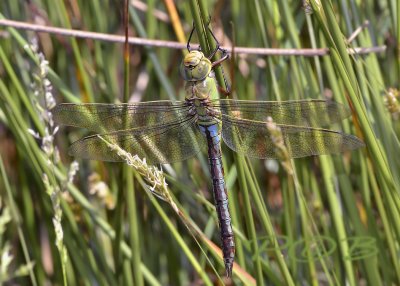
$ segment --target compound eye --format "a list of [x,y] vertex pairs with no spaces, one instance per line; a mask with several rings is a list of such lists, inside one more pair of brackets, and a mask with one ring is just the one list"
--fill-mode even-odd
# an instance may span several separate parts
[[184,79],[190,81],[196,81],[203,80],[208,75],[212,68],[211,62],[206,58],[204,56],[200,51],[192,51],[185,56],[183,63],[181,67],[181,73]]
[[192,51],[185,56],[183,62],[185,66],[189,68],[193,68],[198,65],[204,56],[200,51],[195,50],[193,51]]

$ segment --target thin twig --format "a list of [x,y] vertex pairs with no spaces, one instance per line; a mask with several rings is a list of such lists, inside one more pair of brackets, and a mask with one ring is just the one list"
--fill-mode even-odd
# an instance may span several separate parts
[[367,28],[369,25],[369,21],[367,20],[365,20],[363,24],[359,27],[351,34],[347,40],[348,43],[350,43],[361,33],[363,29]]
[[[153,11],[153,15],[159,20],[164,22],[169,23],[171,22],[169,15],[161,10],[156,9]],[[130,0],[130,5],[141,11],[147,12],[148,8],[148,5],[145,3],[140,1],[132,0],[131,2]]]
[[[79,38],[98,40],[120,43],[124,43],[126,37],[122,36],[100,33],[46,26],[4,19],[0,19],[0,26],[11,27],[24,30],[28,30],[37,32],[41,32]],[[249,54],[275,56],[303,56],[307,57],[316,56],[323,56],[329,54],[329,49],[325,48],[313,49],[285,49],[263,48],[235,47],[234,52],[237,54]],[[146,39],[134,37],[129,37],[129,44],[133,45],[157,47],[161,47],[175,49],[186,49],[186,44],[170,41]],[[387,46],[383,45],[384,46],[364,47],[357,47],[348,49],[349,54],[364,54],[385,52]],[[221,48],[232,50],[232,47],[224,47]]]

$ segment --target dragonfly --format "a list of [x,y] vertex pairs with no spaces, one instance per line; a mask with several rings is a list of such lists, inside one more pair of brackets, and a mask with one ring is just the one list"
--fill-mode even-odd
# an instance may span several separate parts
[[[217,41],[216,49],[207,57],[200,49],[193,49],[189,46],[191,35],[187,45],[188,52],[184,57],[181,67],[181,73],[185,82],[186,99],[179,101],[164,100],[134,103],[108,104],[95,103],[81,104],[66,103],[57,105],[52,112],[56,121],[60,124],[88,129],[97,133],[74,142],[70,147],[69,154],[79,158],[122,163],[123,159],[115,152],[111,151],[107,141],[116,144],[128,152],[143,158],[150,164],[163,164],[183,161],[194,156],[203,150],[207,150],[212,184],[212,189],[219,225],[225,271],[228,277],[232,275],[235,252],[234,237],[228,203],[228,194],[224,178],[224,168],[222,163],[221,140],[233,151],[246,156],[263,159],[280,159],[280,152],[275,146],[267,123],[272,119],[280,131],[289,158],[296,158],[316,155],[340,153],[363,147],[363,142],[356,136],[322,128],[350,116],[350,110],[343,105],[332,101],[322,100],[258,101],[227,99],[219,99],[219,93],[213,73],[213,69],[229,58],[228,52],[220,47]],[[211,60],[218,50],[222,52],[221,58],[215,62]]]

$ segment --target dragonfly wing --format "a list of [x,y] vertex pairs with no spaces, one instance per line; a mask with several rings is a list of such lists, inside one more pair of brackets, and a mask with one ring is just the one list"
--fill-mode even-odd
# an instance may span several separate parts
[[123,104],[100,104],[96,103],[90,104],[72,104],[70,103],[57,105],[52,111],[55,121],[60,124],[84,128],[99,133],[107,133],[115,131],[147,126],[159,124],[160,122],[167,123],[185,117],[188,111],[188,107],[182,101],[174,102],[166,100],[164,101],[157,101]]
[[222,113],[232,117],[263,122],[267,121],[268,117],[271,117],[275,123],[280,124],[302,126],[319,127],[326,126],[332,123],[340,121],[350,115],[350,110],[342,104],[336,102],[323,100],[307,100],[285,101],[252,101],[242,100],[220,99],[212,102],[212,104],[215,108],[220,109]]
[[312,155],[333,154],[355,149],[364,146],[363,142],[355,136],[325,129],[277,124],[276,127],[279,127],[281,133],[277,133],[269,128],[266,123],[247,120],[243,120],[222,115],[222,136],[224,141],[232,150],[250,157],[263,158],[280,159],[280,150],[276,147],[277,137],[281,135],[282,141],[287,150],[289,157],[294,158],[304,157]]
[[197,126],[195,118],[188,116],[185,120],[143,128],[137,128],[130,130],[124,130],[106,134],[89,136],[77,141],[71,145],[69,154],[80,158],[105,161],[118,162],[123,161],[116,151],[111,150],[104,140],[112,144],[116,144],[123,149],[133,155],[138,155],[142,160],[144,157],[149,164],[170,163],[184,160],[195,155],[205,146],[205,140]]

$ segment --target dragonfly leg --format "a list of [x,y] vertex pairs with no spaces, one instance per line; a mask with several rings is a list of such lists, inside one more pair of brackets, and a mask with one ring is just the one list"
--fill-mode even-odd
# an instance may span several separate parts
[[227,50],[222,48],[221,47],[219,42],[210,28],[208,24],[207,27],[216,44],[216,47],[207,58],[212,59],[218,51],[221,51],[222,55],[221,59],[213,63],[213,66],[217,65],[225,60],[229,58],[229,54]]
[[[210,55],[208,58],[210,59],[219,51],[222,53],[221,58],[216,61],[212,62],[212,66],[213,68],[219,65],[223,62],[229,58],[229,54],[228,50],[221,48],[219,41],[216,38],[214,34],[208,26],[208,28],[216,44],[216,48],[214,50]],[[219,90],[227,96],[229,96],[230,92],[230,88],[227,80],[223,71],[224,70],[222,70],[224,82],[226,87],[226,90]]]
[[[229,96],[231,92],[230,90],[230,86],[227,80],[223,69],[221,67],[222,74],[226,89],[220,88],[219,87],[219,91],[225,95],[225,96]],[[212,67],[214,67],[220,64],[224,61],[229,58],[229,54],[228,54],[227,50],[223,49],[219,49],[221,50],[223,54],[221,58],[221,59],[218,60],[212,63]]]
[[[229,58],[229,55],[228,50],[221,48],[219,41],[217,39],[212,31],[209,26],[211,21],[211,17],[210,15],[207,25],[206,25],[216,44],[216,47],[211,53],[208,57],[208,59],[210,59],[215,56],[215,54],[219,51],[222,53],[221,58],[216,61],[212,62],[212,67],[216,67]],[[190,45],[191,40],[193,36],[194,32],[196,28],[195,27],[195,26],[193,21],[193,26],[188,39],[187,45],[187,49],[189,52],[192,51],[192,47]],[[223,72],[224,83],[225,81],[226,90],[221,90],[221,92],[227,96],[229,96],[230,92],[230,90],[229,85],[224,73]],[[201,47],[199,45],[198,50],[201,51]]]
[[187,44],[187,50],[190,52],[192,49],[190,45],[190,42],[192,37],[195,30],[195,26],[193,21],[193,26],[188,39]]

